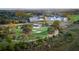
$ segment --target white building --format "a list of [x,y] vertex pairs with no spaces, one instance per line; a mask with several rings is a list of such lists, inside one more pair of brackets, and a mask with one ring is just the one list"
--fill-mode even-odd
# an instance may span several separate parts
[[30,20],[30,22],[39,21],[45,20],[44,19],[38,16],[34,16],[29,18]]
[[[68,18],[67,17],[55,16],[48,16],[50,17],[45,17],[46,20],[50,22],[51,21],[55,21],[55,20],[67,22],[68,20]],[[38,16],[34,16],[29,18],[30,20],[30,22],[39,21],[41,21],[45,19]]]
[[62,21],[66,21],[64,22],[68,21],[68,18],[67,17],[63,17],[59,16],[58,17],[52,16],[53,17],[48,17],[48,21],[56,21],[54,20]]

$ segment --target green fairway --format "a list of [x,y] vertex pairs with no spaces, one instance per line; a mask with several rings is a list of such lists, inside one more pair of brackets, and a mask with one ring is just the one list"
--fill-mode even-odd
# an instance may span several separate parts
[[[47,36],[47,33],[48,27],[43,27],[39,28],[36,28],[38,29],[33,28],[32,35],[37,38],[40,39],[38,38],[43,38]],[[39,33],[39,31],[40,31],[40,32]]]
[[48,28],[46,27],[43,27],[39,28],[33,28],[32,31],[33,35],[35,33],[41,33],[45,31],[47,31]]
[[[48,36],[47,35],[48,31],[47,33],[48,27],[41,27],[39,28],[32,28],[32,35],[31,35],[27,37],[25,36],[23,37],[26,41],[38,39],[38,40],[41,39],[42,39]],[[22,31],[22,29],[20,28],[16,28],[12,30],[15,32],[17,38],[16,39],[16,40],[20,38],[17,37],[21,37]]]

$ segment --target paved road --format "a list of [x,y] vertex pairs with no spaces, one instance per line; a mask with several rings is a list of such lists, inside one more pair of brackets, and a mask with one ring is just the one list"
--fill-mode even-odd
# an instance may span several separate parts
[[[17,26],[29,24],[34,24],[32,23],[21,23],[17,24],[10,24],[13,25]],[[11,25],[9,24],[4,24],[0,25],[0,27],[7,27]]]

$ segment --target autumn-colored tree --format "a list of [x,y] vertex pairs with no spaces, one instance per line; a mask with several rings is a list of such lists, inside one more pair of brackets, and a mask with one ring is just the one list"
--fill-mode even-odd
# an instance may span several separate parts
[[71,19],[71,15],[73,15],[73,13],[66,13],[68,12],[65,13],[62,15],[67,17],[69,21],[71,21],[70,17]]
[[47,18],[48,17],[44,16],[43,24],[45,25],[49,24],[47,22]]
[[32,13],[28,13],[20,11],[17,11],[16,14],[16,16],[18,16],[20,21],[24,20],[22,19],[29,21],[27,22],[31,21],[28,19],[34,15]]
[[16,16],[23,17],[21,16],[25,16],[25,13],[21,11],[17,11],[16,14]]
[[56,20],[53,22],[53,27],[56,29],[60,30],[60,21]]
[[32,13],[28,13],[21,11],[17,11],[16,14],[16,16],[23,17],[27,17],[27,18],[32,16],[33,14]]

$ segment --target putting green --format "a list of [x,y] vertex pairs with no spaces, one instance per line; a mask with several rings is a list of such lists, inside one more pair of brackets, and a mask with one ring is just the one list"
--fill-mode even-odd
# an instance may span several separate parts
[[42,27],[40,28],[33,28],[32,31],[33,35],[35,33],[40,33],[44,32],[48,30],[48,27]]

